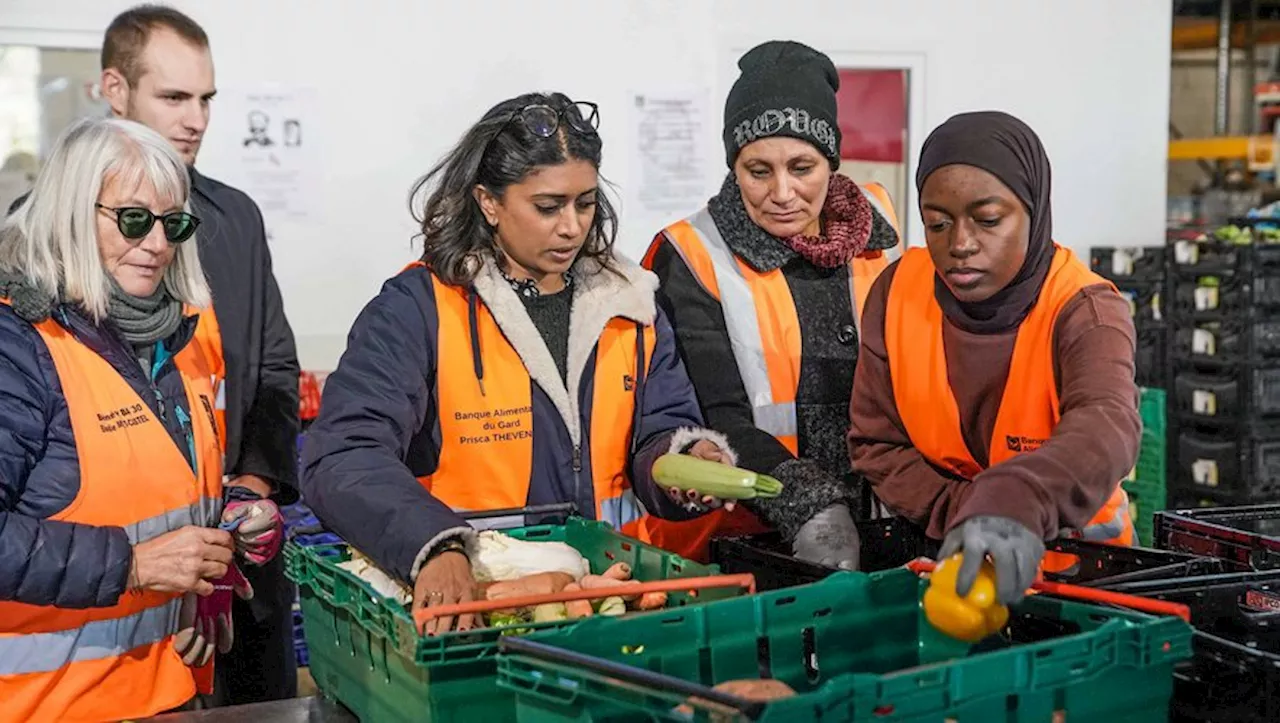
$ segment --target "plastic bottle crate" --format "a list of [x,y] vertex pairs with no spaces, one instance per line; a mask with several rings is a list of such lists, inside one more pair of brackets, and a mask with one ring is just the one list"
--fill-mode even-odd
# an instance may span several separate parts
[[1141,386],[1164,389],[1169,385],[1169,341],[1171,333],[1168,326],[1161,324],[1157,325],[1136,327],[1137,341],[1135,356],[1135,382]]
[[296,663],[299,668],[308,667],[309,663],[309,656],[304,633],[302,612],[298,604],[294,603],[292,613],[293,635],[293,644]]
[[1280,437],[1272,436],[1261,437],[1240,428],[1210,429],[1185,426],[1178,433],[1177,459],[1173,485],[1169,492],[1190,493],[1223,502],[1262,501],[1280,498]]
[[1116,283],[1138,280],[1153,281],[1161,281],[1166,274],[1170,249],[1166,246],[1134,246],[1130,247],[1094,247],[1090,249],[1090,266],[1092,271]]
[[1226,560],[1239,570],[1280,570],[1280,504],[1274,504],[1190,509],[1178,508],[1164,511],[1156,515],[1156,542],[1159,548]]
[[1220,320],[1188,322],[1175,331],[1172,349],[1175,358],[1187,365],[1205,368],[1214,368],[1242,363],[1280,362],[1280,320],[1275,319],[1275,313],[1263,315],[1255,313],[1242,312],[1232,318]]
[[1226,273],[1264,274],[1269,270],[1280,272],[1280,245],[1260,243],[1238,244],[1207,238],[1195,241],[1182,239],[1172,241],[1172,263],[1169,268],[1181,275],[1196,275]]
[[[837,569],[799,560],[792,556],[790,547],[777,532],[738,538],[714,538],[710,544],[710,558],[725,573],[752,573],[755,577],[758,590],[771,590],[813,583],[835,573]],[[857,521],[857,525],[861,542],[860,569],[865,572],[879,571],[901,566],[918,557],[934,557],[939,545],[927,539],[919,528],[901,517],[884,520]]]
[[1150,545],[1152,540],[1152,513],[1165,507],[1167,486],[1168,432],[1167,393],[1164,389],[1145,387],[1140,389],[1140,403],[1139,407],[1142,429],[1138,458],[1134,469],[1122,484],[1129,496],[1130,516],[1134,524],[1138,545]]
[[1213,320],[1233,317],[1250,310],[1272,310],[1280,308],[1280,274],[1258,277],[1224,276],[1204,276],[1192,280],[1180,279],[1173,283],[1173,298],[1168,308],[1174,321],[1201,320]]
[[[925,620],[920,601],[927,584],[903,568],[870,574],[841,572],[815,584],[713,603],[668,614],[642,615],[610,625],[592,619],[571,630],[539,632],[525,640],[547,646],[548,658],[506,647],[499,660],[499,685],[516,692],[520,722],[695,719],[677,711],[689,698],[657,682],[639,681],[646,671],[707,687],[731,680],[770,677],[788,684],[798,695],[761,705],[756,721],[865,721],[974,723],[1054,720],[1167,721],[1174,664],[1191,656],[1191,627],[1177,618],[1159,618],[1035,595],[1013,607],[1007,631],[973,647],[942,635]],[[552,660],[558,649],[590,657],[570,663]],[[696,720],[724,708],[698,702]],[[623,664],[623,668],[601,673],[594,659]]]
[[[336,564],[350,558],[347,545],[306,547],[286,545],[288,574],[298,585],[311,673],[321,691],[353,710],[364,723],[391,721],[515,721],[514,695],[496,686],[496,644],[506,628],[488,628],[433,637],[419,636],[405,607],[374,592],[368,585]],[[631,565],[634,577],[644,581],[719,574],[718,568],[699,564],[620,535],[603,523],[571,518],[563,525],[542,525],[506,531],[514,537],[537,541],[563,541],[579,550],[598,574],[619,560]],[[704,590],[696,600],[684,592],[669,595],[669,607],[737,595],[738,590]],[[536,630],[578,623],[519,624],[520,629]]]
[[1192,660],[1174,668],[1174,693],[1171,709],[1173,721],[1193,723],[1272,723],[1280,719],[1280,628],[1275,625],[1280,612],[1280,571],[1215,575],[1172,581],[1141,582],[1111,586],[1112,590],[1184,604],[1190,608],[1194,632]]
[[[1187,554],[1140,547],[1122,547],[1068,538],[1047,542],[1047,550],[1076,556],[1079,564],[1064,572],[1048,575],[1054,581],[1090,586],[1102,585],[1113,579],[1142,579],[1199,575],[1228,569],[1214,561]],[[784,589],[813,583],[837,573],[837,569],[799,560],[791,556],[789,548],[775,532],[748,537],[714,539],[711,544],[711,559],[726,573],[750,573],[755,576],[758,590]],[[917,527],[901,518],[885,520],[859,522],[858,527],[862,544],[860,566],[861,572],[876,572],[902,566],[919,557],[935,558],[940,544],[925,537]]]
[[1267,365],[1239,364],[1213,371],[1178,369],[1174,381],[1174,408],[1179,416],[1200,423],[1212,425],[1229,425],[1272,417],[1280,417],[1280,364]]
[[1164,287],[1164,281],[1126,281],[1115,282],[1118,291],[1129,302],[1131,317],[1138,326],[1164,322],[1165,318],[1163,311],[1162,302]]

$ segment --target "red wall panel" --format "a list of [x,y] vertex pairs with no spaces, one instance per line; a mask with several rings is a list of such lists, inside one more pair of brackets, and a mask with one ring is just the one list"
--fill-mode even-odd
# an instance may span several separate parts
[[893,163],[904,163],[907,125],[906,86],[906,71],[891,69],[839,69],[840,88],[837,94],[838,122],[842,134],[841,159]]

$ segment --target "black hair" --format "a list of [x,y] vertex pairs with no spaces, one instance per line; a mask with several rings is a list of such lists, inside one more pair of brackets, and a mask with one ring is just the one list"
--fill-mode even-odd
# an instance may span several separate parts
[[[423,262],[445,283],[465,287],[475,279],[483,253],[498,255],[493,232],[473,194],[479,184],[500,199],[507,188],[522,181],[536,168],[557,165],[575,159],[589,162],[599,171],[603,145],[597,132],[585,133],[570,127],[571,121],[584,128],[584,119],[568,97],[560,93],[528,93],[502,102],[490,109],[432,169],[415,183],[410,195],[410,204],[424,241]],[[579,256],[595,259],[602,268],[613,268],[612,257],[617,229],[617,213],[602,189],[597,194],[595,213]],[[562,110],[564,116],[556,132],[546,139],[538,136],[517,118],[524,107],[538,104]],[[425,195],[420,208],[416,200]]]

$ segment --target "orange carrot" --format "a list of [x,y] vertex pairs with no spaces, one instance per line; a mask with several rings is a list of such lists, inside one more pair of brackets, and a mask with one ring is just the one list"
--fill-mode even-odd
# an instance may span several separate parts
[[[641,581],[633,580],[619,580],[599,575],[588,575],[583,577],[580,583],[581,587],[587,590],[605,588],[631,587],[639,585]],[[633,601],[637,599],[638,595],[621,595],[626,601]]]
[[664,592],[653,592],[643,594],[639,599],[637,606],[638,610],[650,610],[663,608],[666,604],[668,600],[668,594]]
[[[567,601],[565,604],[569,619],[577,619],[589,617],[594,614],[593,608],[590,600],[576,600],[574,601]],[[580,585],[576,583],[570,583],[562,589],[567,592],[582,590]]]
[[621,562],[617,562],[606,570],[602,575],[602,577],[610,578],[616,580],[629,580],[631,577],[631,568],[627,563]]

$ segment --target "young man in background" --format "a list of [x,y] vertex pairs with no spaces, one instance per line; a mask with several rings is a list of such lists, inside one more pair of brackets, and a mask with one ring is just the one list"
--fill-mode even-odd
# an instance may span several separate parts
[[[215,94],[214,69],[207,34],[195,21],[178,11],[164,6],[139,5],[117,16],[104,34],[101,91],[116,116],[143,123],[166,137],[191,168],[193,212],[203,221],[197,233],[200,255],[214,298],[213,314],[202,314],[198,337],[222,372],[218,413],[225,453],[229,500],[270,500],[281,506],[296,501],[299,369],[293,337],[274,275],[262,217],[257,204],[241,191],[199,174],[194,166],[209,119],[211,101]],[[277,555],[262,565],[241,566],[254,589],[253,598],[233,602],[234,648],[218,657],[213,705],[240,704],[295,697],[297,681],[292,639],[293,586],[283,575],[283,558]]]

